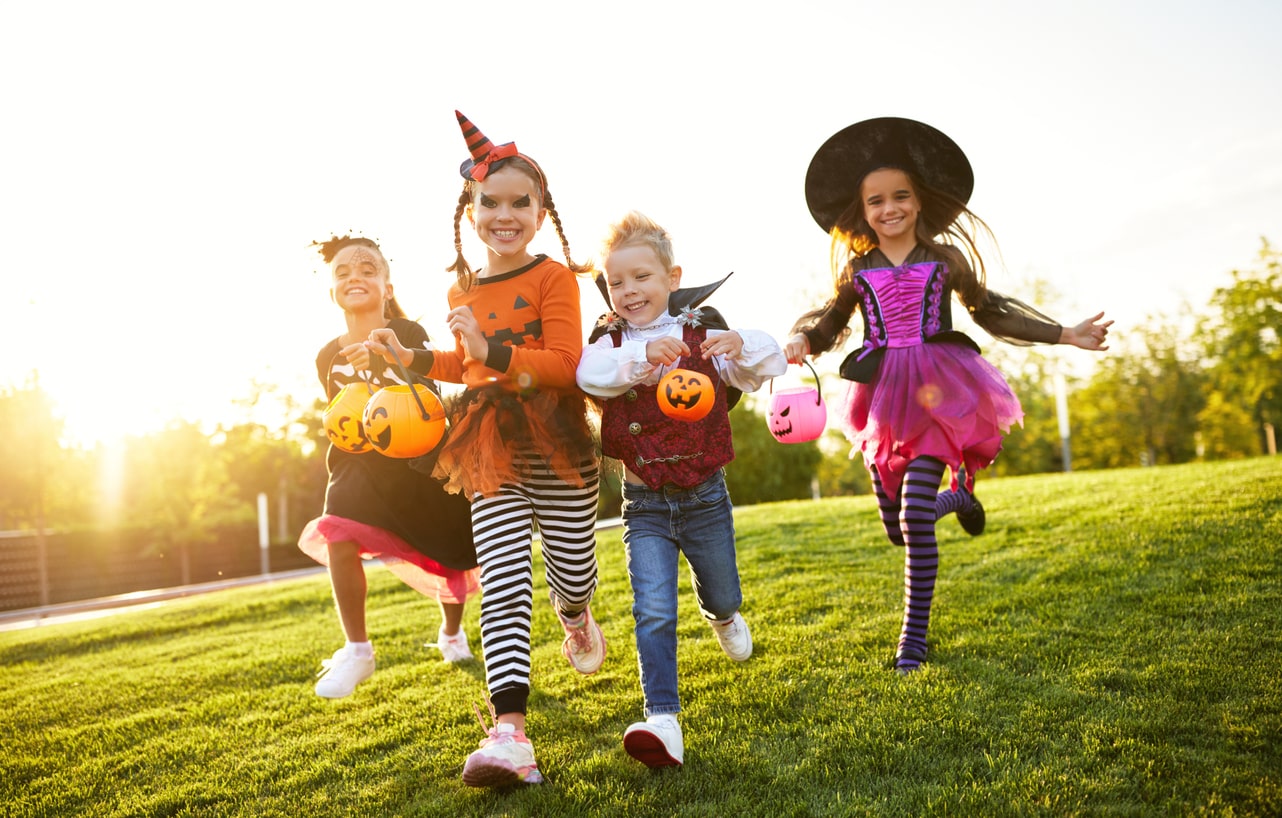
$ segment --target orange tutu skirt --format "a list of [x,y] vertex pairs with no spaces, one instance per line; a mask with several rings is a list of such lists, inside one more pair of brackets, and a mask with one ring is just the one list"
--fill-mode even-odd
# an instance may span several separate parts
[[545,391],[524,396],[499,386],[465,391],[453,405],[451,427],[432,474],[449,492],[460,493],[469,498],[495,495],[503,485],[521,483],[530,476],[523,473],[522,465],[530,454],[537,456],[567,484],[582,487],[584,483],[582,470],[584,462],[595,458],[595,444],[587,421],[585,397],[580,392],[561,393]]

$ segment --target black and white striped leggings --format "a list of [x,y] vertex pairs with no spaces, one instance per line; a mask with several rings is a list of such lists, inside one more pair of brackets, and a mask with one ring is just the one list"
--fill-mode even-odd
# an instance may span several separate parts
[[593,596],[597,579],[595,527],[599,484],[598,468],[594,459],[581,464],[582,488],[565,482],[539,458],[524,458],[530,476],[519,484],[505,484],[495,496],[474,498],[471,511],[482,593],[480,621],[488,691],[496,713],[525,712],[529,689],[531,620],[533,604],[533,579],[532,524],[538,525],[546,579],[562,614],[575,615],[586,607]]

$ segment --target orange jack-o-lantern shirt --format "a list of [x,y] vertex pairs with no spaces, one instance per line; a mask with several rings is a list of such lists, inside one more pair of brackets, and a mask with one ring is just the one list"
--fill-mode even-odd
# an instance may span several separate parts
[[[656,394],[658,385],[637,384],[621,395],[606,400],[603,407],[601,436],[603,453],[618,460],[654,490],[668,484],[692,489],[735,458],[728,412],[726,388],[712,358],[701,355],[700,346],[706,338],[706,328],[684,326],[683,339],[692,352],[680,362],[681,368],[699,373],[715,385],[715,401],[709,414],[698,421],[688,422],[667,416],[661,411]],[[621,332],[611,332],[616,347],[620,344]]]
[[576,389],[576,371],[583,345],[580,292],[576,274],[564,265],[540,254],[530,265],[508,273],[482,278],[466,291],[454,284],[448,295],[450,308],[469,306],[490,346],[486,362],[466,360],[461,342],[452,351],[436,350],[428,377],[474,388],[497,385],[518,391],[542,390],[569,391]]

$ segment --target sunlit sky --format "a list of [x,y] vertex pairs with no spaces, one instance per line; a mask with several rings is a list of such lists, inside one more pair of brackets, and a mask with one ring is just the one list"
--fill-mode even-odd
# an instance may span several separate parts
[[[993,226],[1005,265],[990,272],[990,285],[1019,295],[1030,280],[1049,280],[1061,299],[1041,306],[1065,324],[1106,309],[1120,338],[1151,315],[1203,307],[1231,269],[1251,267],[1263,237],[1282,245],[1282,4],[1275,0],[1019,2],[714,2],[204,3],[6,3],[0,65],[6,110],[0,164],[0,223],[7,238],[5,294],[0,303],[0,386],[20,386],[37,370],[75,444],[151,431],[176,418],[236,423],[254,381],[278,385],[305,405],[320,394],[312,363],[317,349],[343,329],[341,312],[328,300],[328,273],[308,243],[351,230],[382,242],[401,304],[441,339],[463,144],[452,112],[458,107],[496,142],[514,141],[544,166],[577,260],[594,255],[607,223],[636,207],[670,228],[688,284],[736,274],[712,301],[735,325],[763,329],[783,340],[795,316],[820,300],[828,288],[828,241],[806,211],[802,180],[813,151],[834,131],[869,116],[905,116],[929,122],[952,136],[968,154],[977,176],[971,207]],[[550,222],[531,248],[560,257]],[[602,311],[595,290],[585,289],[585,324]],[[475,267],[485,258],[473,235],[466,248]],[[826,356],[819,369],[835,370],[840,356]]]

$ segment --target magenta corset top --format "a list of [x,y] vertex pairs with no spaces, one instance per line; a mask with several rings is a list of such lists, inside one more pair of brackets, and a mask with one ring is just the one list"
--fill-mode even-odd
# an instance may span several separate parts
[[854,284],[864,318],[865,335],[860,358],[878,348],[890,347],[894,348],[920,345],[929,337],[952,328],[946,279],[948,269],[939,262],[924,262],[891,268],[881,268],[862,271],[855,275]]

